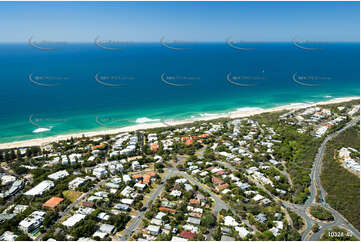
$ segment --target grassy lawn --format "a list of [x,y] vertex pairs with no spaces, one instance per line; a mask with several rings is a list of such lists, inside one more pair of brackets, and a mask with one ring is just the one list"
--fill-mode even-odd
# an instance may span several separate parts
[[82,194],[82,192],[77,191],[65,190],[67,191],[63,191],[63,194],[65,198],[69,199],[72,203],[76,201]]

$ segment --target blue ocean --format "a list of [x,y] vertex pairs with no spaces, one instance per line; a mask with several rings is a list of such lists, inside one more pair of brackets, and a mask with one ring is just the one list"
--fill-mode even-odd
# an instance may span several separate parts
[[65,44],[56,49],[39,49],[27,44],[0,44],[0,75],[1,79],[0,112],[0,143],[89,131],[100,130],[168,119],[178,120],[210,114],[231,112],[243,108],[269,108],[294,103],[309,103],[341,97],[360,96],[360,50],[359,43],[332,43],[322,44],[321,48],[302,49],[291,43],[258,43],[243,49],[233,48],[225,43],[195,43],[177,48],[168,48],[158,43],[139,43],[129,44],[120,48],[101,48],[93,43]]

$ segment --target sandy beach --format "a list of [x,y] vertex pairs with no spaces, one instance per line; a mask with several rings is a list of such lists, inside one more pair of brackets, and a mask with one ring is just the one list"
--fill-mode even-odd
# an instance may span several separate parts
[[207,121],[222,118],[241,118],[250,116],[269,112],[273,112],[285,110],[296,110],[319,105],[323,105],[339,103],[360,99],[360,97],[346,97],[344,98],[336,98],[331,100],[319,102],[311,104],[307,104],[303,103],[286,105],[267,109],[261,109],[259,108],[242,110],[231,112],[227,114],[218,114],[206,116],[202,117],[175,121],[167,120],[163,122],[139,124],[120,128],[106,130],[85,132],[81,133],[61,135],[43,138],[26,140],[14,142],[0,144],[0,149],[19,148],[23,147],[38,146],[42,146],[54,142],[70,139],[71,137],[76,138],[81,138],[82,136],[91,137],[95,136],[117,134],[117,133],[148,129],[187,124],[197,121]]

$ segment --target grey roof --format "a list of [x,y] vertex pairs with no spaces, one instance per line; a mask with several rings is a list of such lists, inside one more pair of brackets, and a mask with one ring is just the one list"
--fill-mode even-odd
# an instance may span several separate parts
[[98,229],[102,232],[110,234],[113,233],[113,232],[115,228],[115,226],[108,224],[101,224],[100,229]]
[[222,234],[221,241],[235,241],[235,238],[229,236],[223,235]]
[[262,223],[266,221],[267,220],[267,216],[265,214],[261,213],[256,216],[256,220]]
[[201,219],[192,217],[189,217],[187,221],[187,222],[198,225],[201,223]]

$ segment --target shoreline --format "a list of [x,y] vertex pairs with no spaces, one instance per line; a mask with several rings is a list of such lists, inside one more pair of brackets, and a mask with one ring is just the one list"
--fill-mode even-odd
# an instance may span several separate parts
[[130,132],[132,131],[149,129],[166,127],[179,125],[188,124],[198,121],[208,121],[217,119],[222,118],[231,118],[231,119],[247,117],[264,113],[281,111],[285,110],[297,110],[314,106],[320,105],[324,105],[340,103],[347,102],[354,100],[360,100],[360,97],[348,97],[336,98],[326,101],[322,101],[310,104],[303,103],[289,104],[271,108],[264,109],[260,108],[251,108],[251,110],[241,111],[235,111],[225,114],[216,114],[208,116],[178,120],[164,122],[150,123],[145,123],[105,130],[95,131],[89,131],[85,132],[52,136],[41,138],[18,141],[11,142],[5,143],[0,144],[0,149],[7,149],[27,147],[36,146],[42,146],[54,142],[70,139],[71,137],[75,138],[100,136],[105,135],[110,135],[119,133],[124,132]]

